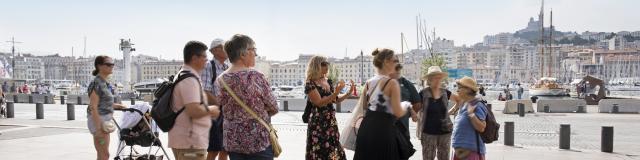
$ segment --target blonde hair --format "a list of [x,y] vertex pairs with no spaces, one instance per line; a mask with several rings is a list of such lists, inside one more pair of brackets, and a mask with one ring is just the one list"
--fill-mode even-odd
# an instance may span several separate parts
[[322,56],[313,56],[310,60],[307,66],[306,77],[306,81],[311,81],[316,80],[325,76],[321,72],[321,63],[327,61],[327,58]]

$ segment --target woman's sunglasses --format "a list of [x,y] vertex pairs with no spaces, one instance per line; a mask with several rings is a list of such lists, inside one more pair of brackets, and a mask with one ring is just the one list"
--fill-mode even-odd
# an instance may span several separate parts
[[116,64],[112,63],[103,63],[101,64],[109,67],[112,67]]

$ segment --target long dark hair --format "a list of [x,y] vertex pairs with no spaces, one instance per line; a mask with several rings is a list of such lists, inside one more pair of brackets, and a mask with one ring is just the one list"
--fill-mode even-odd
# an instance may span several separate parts
[[98,66],[102,64],[104,64],[107,59],[111,59],[110,58],[109,56],[101,55],[102,56],[98,56],[95,58],[94,65],[95,69],[92,71],[92,75],[95,76],[97,76],[99,72],[99,70]]

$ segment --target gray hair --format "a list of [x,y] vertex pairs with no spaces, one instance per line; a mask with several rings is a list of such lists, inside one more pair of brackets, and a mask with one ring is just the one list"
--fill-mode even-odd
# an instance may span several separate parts
[[224,45],[224,49],[228,56],[230,62],[234,62],[238,60],[241,56],[246,55],[250,45],[255,45],[255,42],[248,36],[240,34],[236,34],[227,41]]

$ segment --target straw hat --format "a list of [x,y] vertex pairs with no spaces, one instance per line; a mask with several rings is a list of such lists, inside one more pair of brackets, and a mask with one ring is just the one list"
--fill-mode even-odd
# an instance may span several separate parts
[[475,80],[469,77],[466,76],[462,78],[456,81],[456,82],[458,85],[466,87],[471,89],[476,92],[479,90],[477,83]]
[[446,77],[448,74],[446,72],[442,72],[441,68],[438,66],[432,66],[428,68],[428,72],[427,73],[423,78],[424,79],[428,79],[429,77],[436,76],[441,76]]

